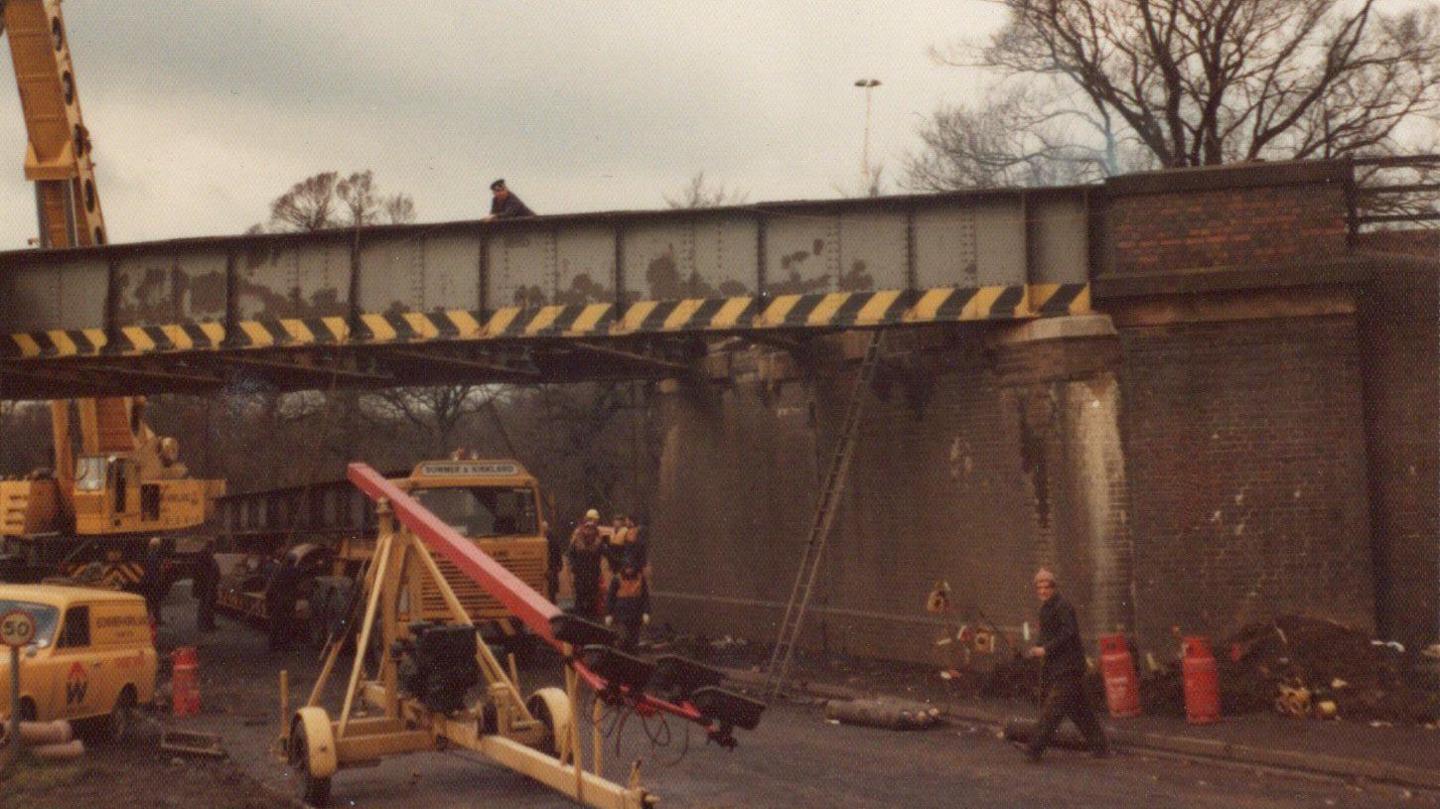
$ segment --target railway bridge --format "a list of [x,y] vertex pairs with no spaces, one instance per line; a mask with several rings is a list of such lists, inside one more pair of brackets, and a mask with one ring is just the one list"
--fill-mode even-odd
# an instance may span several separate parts
[[160,391],[202,393],[253,379],[284,389],[431,384],[451,380],[512,382],[677,377],[716,340],[736,337],[789,346],[841,329],[1022,320],[1089,311],[1094,188],[1076,187],[750,205],[710,209],[606,213],[194,239],[0,254],[0,373],[5,397],[51,398]]
[[[1028,579],[1036,563],[1056,566],[1090,636],[1121,629],[1166,656],[1173,626],[1223,637],[1244,624],[1291,611],[1327,617],[1409,643],[1432,642],[1440,622],[1437,409],[1440,398],[1440,245],[1433,230],[1382,230],[1428,218],[1377,204],[1380,190],[1356,179],[1365,166],[1342,161],[1259,164],[1136,174],[1093,186],[559,216],[0,253],[0,396],[6,399],[491,382],[712,379],[729,385],[654,385],[651,459],[616,505],[645,512],[656,539],[657,609],[676,625],[711,634],[771,638],[786,604],[791,571],[823,489],[824,460],[849,430],[846,404],[863,363],[810,363],[861,343],[829,335],[883,327],[899,338],[855,428],[853,464],[802,642],[857,654],[931,661],[935,626],[919,609],[936,579],[949,580],[962,613],[1015,628],[1030,615]],[[1400,192],[1436,191],[1411,181]]]

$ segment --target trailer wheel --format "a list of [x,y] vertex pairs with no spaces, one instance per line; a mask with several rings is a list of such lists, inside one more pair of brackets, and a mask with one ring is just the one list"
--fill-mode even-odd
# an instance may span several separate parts
[[297,797],[305,804],[317,807],[324,807],[329,803],[332,780],[328,777],[317,777],[312,774],[310,763],[311,758],[308,740],[304,728],[304,723],[297,720],[292,728],[289,753],[289,762],[291,766],[291,774],[296,783]]
[[527,707],[531,714],[545,726],[546,733],[543,739],[534,745],[534,748],[558,759],[562,749],[568,749],[571,731],[572,711],[569,699],[564,690],[554,687],[538,689],[527,701]]

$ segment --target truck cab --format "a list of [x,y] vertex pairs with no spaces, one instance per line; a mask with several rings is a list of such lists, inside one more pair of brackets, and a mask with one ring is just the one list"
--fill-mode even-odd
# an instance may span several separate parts
[[[547,557],[546,538],[541,527],[542,508],[539,481],[514,459],[425,461],[417,465],[408,478],[397,483],[414,498],[537,591],[544,592]],[[498,621],[506,635],[514,630],[506,608],[442,557],[431,553],[457,596],[475,621]],[[432,586],[421,589],[420,617],[428,618],[446,613],[441,594]]]

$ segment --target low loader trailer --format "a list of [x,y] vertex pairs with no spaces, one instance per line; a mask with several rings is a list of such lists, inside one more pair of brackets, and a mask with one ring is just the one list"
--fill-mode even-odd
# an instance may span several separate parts
[[[640,786],[638,762],[624,785],[603,778],[600,730],[596,722],[591,768],[587,770],[575,708],[581,687],[594,690],[596,718],[604,706],[614,706],[647,718],[661,716],[699,725],[711,741],[732,749],[735,728],[755,729],[765,705],[724,688],[721,672],[673,655],[645,661],[614,649],[615,632],[565,613],[398,486],[363,463],[349,466],[349,479],[377,505],[379,532],[373,560],[363,578],[363,615],[349,624],[362,650],[378,632],[382,652],[371,674],[365,655],[355,653],[338,714],[332,716],[321,703],[346,638],[333,638],[320,674],[305,704],[286,717],[281,740],[302,801],[321,807],[329,801],[333,776],[347,768],[373,765],[388,756],[456,747],[469,750],[564,794],[581,805],[611,809],[641,809],[655,805],[657,798]],[[513,666],[508,672],[479,636],[470,614],[450,585],[437,556],[503,604],[518,621],[560,653],[565,666],[566,688],[548,687],[523,696]],[[420,607],[419,593],[439,592],[449,614],[445,621]],[[466,696],[482,684],[478,700]],[[362,703],[369,709],[360,717],[355,710]]]

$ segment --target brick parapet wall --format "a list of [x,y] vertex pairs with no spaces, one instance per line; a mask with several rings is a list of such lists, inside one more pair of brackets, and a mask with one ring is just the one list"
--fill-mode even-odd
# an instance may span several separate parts
[[1121,274],[1174,271],[1210,267],[1259,267],[1339,256],[1347,249],[1348,221],[1347,187],[1348,171],[1340,164],[1277,164],[1135,175],[1113,179],[1106,187],[1105,232],[1101,272]]
[[1124,425],[1134,533],[1137,622],[1142,645],[1166,644],[1172,626],[1222,637],[1245,623],[1287,612],[1302,612],[1369,629],[1375,622],[1360,355],[1354,316],[1339,315],[1122,329]]

